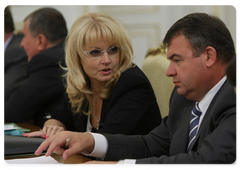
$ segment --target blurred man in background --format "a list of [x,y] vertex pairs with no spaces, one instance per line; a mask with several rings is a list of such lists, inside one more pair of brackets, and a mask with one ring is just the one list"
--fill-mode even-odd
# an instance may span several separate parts
[[23,36],[22,34],[14,34],[15,29],[12,16],[11,13],[10,8],[9,6],[5,8],[4,13],[4,93],[5,91],[4,98],[5,103],[10,97],[13,93],[15,91],[27,80],[27,73],[26,71],[28,62],[27,60],[27,56],[24,49],[20,46]]
[[22,31],[24,35],[21,45],[26,51],[28,58],[28,65],[27,69],[28,81],[18,89],[5,104],[5,122],[30,122],[38,126],[42,127],[46,120],[45,117],[49,117],[56,106],[60,103],[65,92],[62,76],[63,73],[60,65],[65,66],[64,55],[64,47],[63,43],[67,35],[67,29],[65,20],[60,12],[52,8],[42,8],[30,14],[24,21],[24,26]]

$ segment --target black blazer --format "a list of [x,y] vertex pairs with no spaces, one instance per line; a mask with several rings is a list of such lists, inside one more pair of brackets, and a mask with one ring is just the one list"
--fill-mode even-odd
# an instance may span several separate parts
[[13,37],[6,49],[4,55],[4,101],[6,102],[10,97],[13,93],[15,91],[23,84],[26,82],[27,78],[27,69],[28,61],[27,56],[24,49],[20,46],[23,37],[22,33],[17,35],[13,35]]
[[[113,88],[110,98],[108,100],[104,99],[103,102],[100,123],[99,129],[94,132],[102,133],[119,134],[146,134],[160,124],[162,119],[160,113],[152,87],[149,81],[142,71],[136,66],[129,69],[122,73],[119,79]],[[82,113],[72,114],[70,105],[67,96],[62,104],[56,109],[52,118],[56,119],[62,122],[67,128],[69,130],[81,132],[85,132],[87,123],[87,116]]]
[[186,98],[177,94],[176,89],[173,92],[170,101],[170,105],[169,116],[165,117],[162,122],[161,125],[156,128],[147,135],[143,136],[136,136],[132,137],[119,135],[115,136],[105,134],[108,141],[108,151],[104,160],[116,160],[130,158],[137,159],[136,163],[140,164],[145,163],[233,163],[236,158],[236,96],[232,86],[226,81],[213,99],[205,115],[196,138],[196,142],[191,153],[187,153],[188,136],[189,130],[190,113],[194,106],[195,102],[187,100]]
[[5,104],[5,122],[32,122],[36,125],[42,127],[45,121],[44,117],[46,113],[50,113],[59,105],[63,98],[65,91],[62,78],[63,72],[58,63],[62,61],[62,65],[65,66],[64,62],[64,52],[63,43],[61,43],[49,49],[43,51],[34,56],[29,63],[27,68],[28,78],[27,82],[18,89]]

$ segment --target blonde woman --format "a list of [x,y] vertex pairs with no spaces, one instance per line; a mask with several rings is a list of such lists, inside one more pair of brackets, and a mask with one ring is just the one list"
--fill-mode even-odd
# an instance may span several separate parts
[[23,135],[28,137],[39,136],[46,138],[59,132],[64,130],[68,130],[80,132],[91,132],[117,134],[116,133],[133,135],[140,134],[146,134],[158,125],[159,125],[162,119],[160,113],[153,90],[147,78],[144,74],[132,61],[133,53],[131,42],[124,28],[115,20],[111,16],[95,13],[90,13],[82,16],[76,20],[71,29],[67,38],[65,47],[67,68],[63,68],[66,70],[67,94],[65,100],[54,112],[51,119],[47,120],[42,131]]

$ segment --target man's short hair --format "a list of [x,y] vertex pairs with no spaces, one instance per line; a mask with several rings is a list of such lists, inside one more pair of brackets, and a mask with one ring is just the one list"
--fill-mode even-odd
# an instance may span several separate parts
[[236,56],[235,51],[234,43],[230,33],[226,26],[219,18],[203,13],[192,13],[178,20],[168,31],[163,41],[163,43],[167,46],[175,36],[182,34],[187,38],[193,49],[193,56],[198,57],[205,50],[207,46],[211,46],[216,49],[218,59],[223,63],[229,63],[231,59]]
[[40,34],[41,34],[45,35],[49,42],[53,43],[57,42],[61,39],[64,39],[67,35],[67,29],[65,20],[61,13],[55,9],[51,8],[42,8],[36,11],[35,11],[26,17],[24,21],[25,21],[28,19],[30,19],[29,29],[33,37],[35,37]]

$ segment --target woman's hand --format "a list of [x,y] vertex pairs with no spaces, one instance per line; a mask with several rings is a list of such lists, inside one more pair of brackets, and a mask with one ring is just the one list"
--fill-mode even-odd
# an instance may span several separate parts
[[[93,151],[95,143],[93,136],[89,133],[83,133],[66,131],[62,131],[53,136],[51,136],[42,143],[35,152],[35,155],[40,155],[47,147],[48,149],[45,155],[45,156],[49,156],[54,152],[58,154],[62,154],[63,156],[64,161],[74,154],[85,152],[90,153]],[[68,148],[65,147],[66,141],[67,139],[70,140]]]
[[23,136],[32,137],[39,137],[46,138],[46,139],[53,135],[54,135],[60,132],[65,130],[65,128],[61,126],[55,125],[46,125],[48,126],[44,126],[44,128],[42,130],[29,133],[25,133],[21,135]]
[[46,121],[42,130],[34,132],[29,133],[25,133],[21,135],[23,136],[32,137],[38,137],[47,138],[60,132],[66,130],[66,129],[63,123],[55,119],[50,119]]

